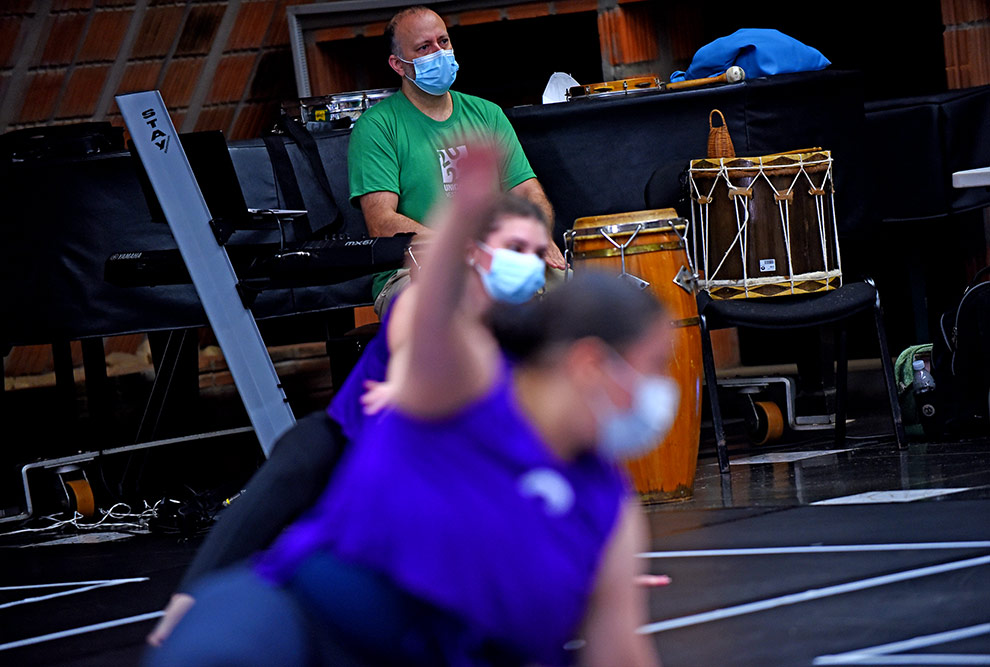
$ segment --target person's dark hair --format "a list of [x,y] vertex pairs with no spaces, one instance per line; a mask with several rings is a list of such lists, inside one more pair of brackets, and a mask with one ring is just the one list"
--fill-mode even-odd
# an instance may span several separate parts
[[518,217],[534,219],[544,227],[548,225],[543,211],[530,201],[509,193],[500,193],[484,215],[486,223],[478,238],[483,239],[497,229],[502,219],[506,217]]
[[384,34],[389,50],[390,54],[402,57],[397,43],[395,39],[395,34],[397,26],[405,17],[425,11],[434,11],[427,7],[422,5],[415,5],[403,9],[396,13],[390,20],[386,26]]
[[637,340],[664,311],[663,305],[649,292],[621,280],[614,274],[586,270],[546,294],[543,298],[515,306],[498,303],[493,307],[490,316],[491,329],[502,348],[510,358],[521,364],[538,362],[546,352],[586,337],[598,338],[615,349],[620,350]]

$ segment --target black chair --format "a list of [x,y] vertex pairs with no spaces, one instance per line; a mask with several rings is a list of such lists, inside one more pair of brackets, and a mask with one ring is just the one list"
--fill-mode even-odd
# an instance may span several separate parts
[[890,412],[898,448],[905,449],[906,442],[891,359],[887,343],[879,294],[871,280],[846,284],[834,290],[793,300],[779,297],[755,299],[715,300],[705,291],[699,292],[697,298],[702,341],[703,365],[710,403],[720,473],[729,472],[729,459],[717,388],[716,372],[710,336],[710,330],[733,327],[747,327],[767,329],[791,329],[821,326],[831,324],[836,326],[835,444],[841,447],[845,441],[846,421],[847,345],[846,321],[854,315],[872,308],[874,315],[882,365],[890,404]]

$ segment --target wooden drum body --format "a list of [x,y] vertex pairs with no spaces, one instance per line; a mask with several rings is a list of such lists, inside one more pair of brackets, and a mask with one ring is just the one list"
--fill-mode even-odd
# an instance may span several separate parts
[[[702,372],[700,333],[694,285],[682,234],[687,222],[671,208],[582,218],[565,235],[567,253],[574,270],[591,269],[612,272],[652,291],[666,305],[672,321],[671,352],[667,373],[678,385],[680,393],[678,416],[669,433],[650,453],[627,464],[636,488],[646,501],[657,502],[690,498],[693,494],[700,434],[701,406],[700,396]],[[621,252],[615,245],[625,246]]]
[[692,203],[694,264],[700,278],[700,286],[709,291],[713,298],[725,299],[804,294],[834,289],[841,285],[841,270],[832,185],[832,161],[829,151],[815,150],[749,158],[713,158],[691,161],[689,173]]

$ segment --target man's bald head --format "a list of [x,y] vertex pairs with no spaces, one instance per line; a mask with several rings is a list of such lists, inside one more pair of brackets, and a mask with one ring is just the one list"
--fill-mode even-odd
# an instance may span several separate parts
[[396,36],[396,32],[400,24],[410,17],[423,13],[436,14],[429,8],[422,5],[417,5],[402,9],[394,15],[386,26],[384,34],[388,43],[391,54],[401,57],[403,57],[401,46],[398,42]]

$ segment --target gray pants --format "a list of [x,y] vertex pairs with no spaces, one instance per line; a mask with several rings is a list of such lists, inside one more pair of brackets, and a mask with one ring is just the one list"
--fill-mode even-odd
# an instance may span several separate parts
[[380,319],[394,298],[411,282],[410,269],[403,268],[398,270],[387,282],[375,300],[374,305],[374,312]]

